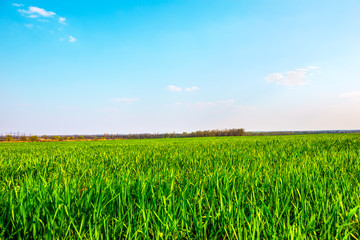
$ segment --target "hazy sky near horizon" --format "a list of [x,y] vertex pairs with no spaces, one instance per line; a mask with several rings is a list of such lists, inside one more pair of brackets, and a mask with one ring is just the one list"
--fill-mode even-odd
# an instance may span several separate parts
[[242,128],[246,130],[311,130],[334,129],[360,129],[360,0],[335,0],[257,0],[237,1],[233,0],[113,1],[57,1],[33,0],[15,1],[1,0],[0,5],[0,133],[53,134],[98,134],[107,133],[178,132],[209,129]]

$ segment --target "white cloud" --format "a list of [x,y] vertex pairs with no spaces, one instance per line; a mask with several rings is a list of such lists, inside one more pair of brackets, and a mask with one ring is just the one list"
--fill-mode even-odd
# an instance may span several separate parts
[[272,83],[280,81],[284,78],[283,74],[279,73],[274,73],[267,75],[265,78],[266,81]]
[[23,4],[13,3],[12,5],[16,7],[20,7],[25,5]]
[[313,66],[308,66],[308,69],[319,69],[319,67]]
[[279,82],[283,85],[290,86],[301,86],[307,84],[306,80],[305,82],[306,72],[302,71],[288,71],[287,74],[283,80]]
[[308,66],[308,67],[296,69],[298,71],[307,71],[305,72],[312,70],[319,69],[319,67],[313,66]]
[[309,66],[305,68],[300,68],[295,70],[286,72],[286,74],[280,73],[274,73],[270,74],[265,77],[265,80],[270,83],[274,83],[278,85],[291,86],[302,86],[307,84],[306,78],[310,70],[318,69],[318,67],[310,66]]
[[114,98],[116,99],[112,99],[116,102],[124,102],[129,103],[134,102],[140,100],[139,98]]
[[339,95],[340,98],[345,98],[350,99],[359,98],[360,100],[360,91],[349,91],[351,92],[346,92]]
[[31,17],[37,16],[47,17],[51,17],[55,15],[56,15],[56,13],[51,11],[48,11],[42,8],[31,6],[28,9],[28,10],[21,9],[17,10],[21,13],[30,15],[28,16]]
[[59,17],[58,21],[61,25],[62,24],[66,25],[66,21],[65,23],[66,19],[65,17]]
[[200,88],[196,86],[185,88],[184,89],[178,86],[172,85],[170,85],[166,88],[170,91],[179,92],[183,90],[187,91],[187,92],[191,91],[195,91],[199,89]]
[[77,40],[75,37],[71,36],[69,36],[69,42],[76,42]]
[[187,88],[186,87],[185,91],[194,91],[200,89],[196,86],[191,87]]
[[169,85],[168,88],[169,91],[173,91],[178,92],[182,91],[182,88],[174,85]]
[[[53,22],[56,21],[60,24],[63,25],[67,25],[66,19],[65,17],[61,17],[59,16],[56,18],[53,16],[58,15],[54,12],[45,10],[45,9],[33,6],[31,6],[27,8],[29,9],[18,9],[17,11],[22,14],[21,15],[26,17],[35,19],[40,22],[49,22],[49,20]],[[66,40],[72,43],[76,42],[77,40],[78,39],[73,36],[66,36],[68,37],[63,37],[59,39],[62,41]],[[34,25],[30,23],[24,25],[28,28],[30,28],[34,27]],[[24,5],[22,4],[13,3],[13,5],[19,7]],[[35,26],[39,29],[43,29],[45,28],[41,27],[42,25]],[[63,28],[58,28],[59,32]],[[50,30],[50,33],[54,33],[54,31]]]

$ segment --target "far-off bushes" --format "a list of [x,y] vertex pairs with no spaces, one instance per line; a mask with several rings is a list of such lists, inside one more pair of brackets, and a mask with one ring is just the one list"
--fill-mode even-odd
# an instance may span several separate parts
[[4,139],[4,141],[14,141],[14,138],[10,135],[6,135]]

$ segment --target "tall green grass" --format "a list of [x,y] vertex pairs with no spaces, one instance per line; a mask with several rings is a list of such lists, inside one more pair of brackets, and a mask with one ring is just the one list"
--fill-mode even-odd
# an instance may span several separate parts
[[360,134],[342,135],[320,135],[257,137],[240,137],[140,140],[88,142],[0,143],[0,239],[124,239],[263,239],[267,238],[290,239],[360,239]]

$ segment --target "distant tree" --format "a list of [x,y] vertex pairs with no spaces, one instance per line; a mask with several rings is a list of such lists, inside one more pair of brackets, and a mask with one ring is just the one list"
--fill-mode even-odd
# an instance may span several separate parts
[[60,139],[60,136],[52,136],[51,139],[57,141],[61,140]]
[[83,136],[79,136],[78,139],[83,140],[84,140],[84,137]]
[[39,140],[37,135],[32,136],[30,137],[30,141],[35,142]]
[[6,135],[4,139],[4,141],[14,141],[14,138],[10,135]]
[[42,138],[46,140],[50,138],[46,135],[44,135],[40,138]]
[[29,141],[29,138],[26,136],[20,136],[20,141]]

